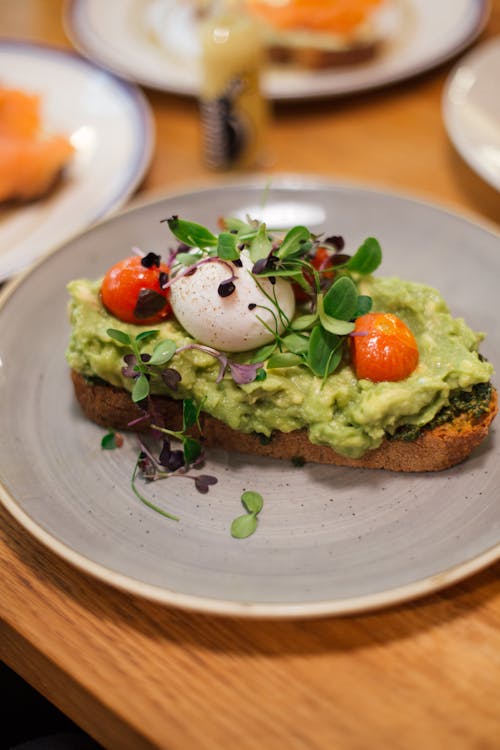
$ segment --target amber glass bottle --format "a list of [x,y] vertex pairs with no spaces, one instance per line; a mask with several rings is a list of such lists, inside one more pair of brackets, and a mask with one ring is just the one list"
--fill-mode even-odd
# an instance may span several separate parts
[[264,51],[257,24],[245,13],[244,5],[236,0],[227,0],[223,2],[215,2],[201,23],[202,63],[201,107],[204,161],[212,169],[251,168],[261,163],[263,157],[268,119],[268,107],[261,91],[261,73],[264,62]]

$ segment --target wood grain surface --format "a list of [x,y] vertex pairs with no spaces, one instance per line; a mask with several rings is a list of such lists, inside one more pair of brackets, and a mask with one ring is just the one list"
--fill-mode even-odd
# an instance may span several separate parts
[[[184,750],[238,747],[242,750],[320,750],[413,749],[495,750],[500,747],[500,564],[442,593],[392,610],[355,617],[292,622],[250,621],[189,614],[131,597],[79,573],[31,538],[4,510],[0,511],[0,657],[107,748]],[[452,62],[415,80],[377,92],[340,100],[276,106],[269,140],[271,161],[266,171],[297,171],[400,189],[500,224],[500,197],[466,166],[448,141],[441,118],[441,96],[444,82]],[[158,129],[154,159],[141,191],[175,188],[211,176],[201,165],[197,103],[178,97],[147,91]],[[61,24],[60,0],[0,0],[0,34],[69,46]],[[500,0],[494,0],[491,18],[482,39],[500,33]]]

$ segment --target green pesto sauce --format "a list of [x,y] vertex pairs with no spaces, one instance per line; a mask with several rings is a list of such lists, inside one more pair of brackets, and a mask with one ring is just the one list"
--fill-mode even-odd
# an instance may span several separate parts
[[[217,385],[218,361],[201,351],[187,351],[175,356],[171,363],[182,375],[178,391],[173,395],[160,380],[151,383],[153,393],[164,393],[177,398],[191,397],[199,402],[204,399],[204,410],[236,430],[247,433],[254,432],[268,438],[276,431],[287,432],[306,427],[311,443],[326,444],[345,456],[360,457],[365,451],[378,447],[385,436],[398,435],[409,429],[408,435],[431,423],[439,413],[453,415],[453,402],[458,392],[474,393],[473,386],[489,382],[493,371],[491,364],[482,360],[477,351],[483,336],[471,330],[462,319],[452,318],[442,297],[433,288],[392,278],[366,278],[359,284],[361,293],[372,296],[374,311],[392,312],[402,318],[411,329],[417,340],[420,358],[416,370],[404,381],[375,383],[357,379],[347,361],[324,382],[303,366],[269,370],[264,380],[239,387],[228,375]],[[134,337],[141,331],[157,328],[159,333],[145,342],[142,351],[150,353],[160,339],[169,338],[181,346],[193,340],[173,318],[155,326],[136,326],[123,323],[107,313],[99,299],[100,282],[77,280],[69,284],[72,333],[67,352],[69,366],[87,377],[98,377],[106,382],[130,391],[134,383],[121,374],[122,358],[129,351],[107,335],[107,328],[119,329]]]

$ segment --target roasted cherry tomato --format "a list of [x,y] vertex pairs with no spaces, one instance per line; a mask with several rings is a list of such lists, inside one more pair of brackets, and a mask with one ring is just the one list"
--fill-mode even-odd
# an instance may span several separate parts
[[353,366],[358,379],[367,379],[375,382],[403,380],[411,374],[418,364],[419,356],[417,343],[413,334],[406,324],[398,317],[389,313],[368,313],[356,319],[354,334],[351,338],[351,351]]
[[159,256],[150,253],[144,258],[133,256],[121,261],[108,270],[104,278],[101,288],[101,298],[104,305],[111,314],[124,322],[145,325],[157,323],[171,314],[171,307],[168,298],[168,290],[162,290],[162,283],[168,280],[169,268],[164,264],[160,263]]
[[[313,267],[317,270],[321,272],[325,269],[330,267],[331,263],[330,262],[331,254],[325,247],[319,246],[315,254],[310,260]],[[309,300],[310,296],[306,292],[299,284],[295,283],[293,285],[296,300],[300,302]],[[322,273],[322,277],[331,279],[334,277],[335,271],[331,269]],[[304,271],[304,276],[309,283],[313,284],[313,279]]]

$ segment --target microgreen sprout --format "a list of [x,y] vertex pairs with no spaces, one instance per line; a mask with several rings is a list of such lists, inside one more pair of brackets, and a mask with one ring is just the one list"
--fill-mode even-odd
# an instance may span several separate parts
[[109,430],[103,437],[101,441],[101,448],[104,450],[113,450],[119,448],[123,445],[123,436],[113,430]]
[[235,538],[243,539],[248,537],[256,531],[258,523],[258,515],[262,509],[263,505],[263,499],[260,493],[252,491],[245,491],[241,496],[241,501],[248,512],[234,519],[231,525],[231,535]]

